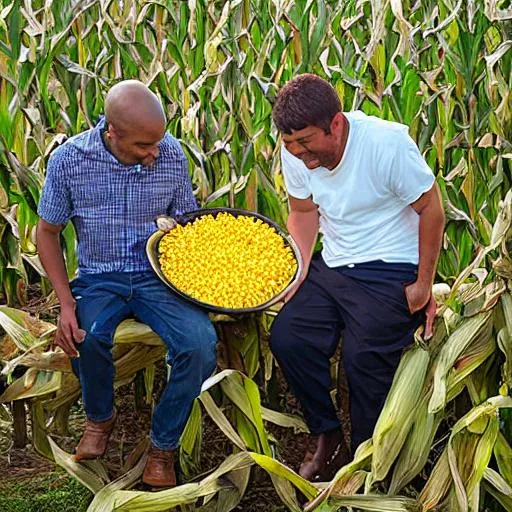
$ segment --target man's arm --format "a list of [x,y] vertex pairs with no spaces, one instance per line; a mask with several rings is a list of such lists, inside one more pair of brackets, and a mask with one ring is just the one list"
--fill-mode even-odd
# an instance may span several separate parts
[[291,289],[284,301],[287,302],[291,299],[298,289],[307,275],[312,256],[313,250],[317,239],[319,228],[319,218],[318,207],[310,198],[304,199],[299,199],[289,196],[290,212],[287,223],[287,227],[290,234],[298,246],[303,260],[303,270],[298,283],[295,287]]
[[[431,304],[431,291],[438,259],[441,247],[445,220],[438,184],[434,183],[431,189],[410,205],[419,214],[419,255],[418,276],[416,282],[406,287],[406,294],[411,313],[418,311],[428,304],[427,313],[427,324],[425,334],[428,339],[430,335],[435,311],[435,303]],[[432,307],[434,310],[432,315]]]
[[52,225],[41,219],[40,218],[37,228],[36,234],[38,253],[42,264],[53,286],[59,300],[61,307],[61,313],[55,338],[55,344],[61,347],[68,356],[72,357],[76,357],[78,353],[75,347],[74,343],[81,343],[85,335],[85,331],[79,329],[76,317],[75,310],[76,304],[71,292],[70,288],[63,256],[60,243],[59,235],[63,227],[62,225]]

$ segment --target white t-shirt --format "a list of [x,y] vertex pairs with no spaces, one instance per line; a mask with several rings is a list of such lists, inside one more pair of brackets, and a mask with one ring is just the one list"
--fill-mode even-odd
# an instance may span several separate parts
[[311,198],[319,207],[320,221],[320,231],[323,235],[323,257],[328,267],[333,267],[376,260],[418,264],[419,216],[410,205],[431,188],[434,182],[434,176],[408,133],[407,125],[386,121],[357,111],[344,114],[349,122],[349,134],[343,158],[333,171],[322,166],[310,171],[301,160],[295,157],[283,147],[281,154],[284,181],[289,195],[299,199]]

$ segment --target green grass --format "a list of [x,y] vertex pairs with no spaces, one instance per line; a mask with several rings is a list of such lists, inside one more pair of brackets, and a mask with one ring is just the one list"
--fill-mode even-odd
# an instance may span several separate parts
[[62,471],[57,471],[51,473],[21,480],[17,479],[0,483],[0,512],[85,512],[92,499],[92,493],[69,475]]

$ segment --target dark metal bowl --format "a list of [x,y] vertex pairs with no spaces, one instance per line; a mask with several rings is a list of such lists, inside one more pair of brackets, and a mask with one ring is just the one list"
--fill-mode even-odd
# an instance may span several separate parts
[[210,209],[199,209],[180,216],[175,220],[180,224],[184,226],[205,215],[211,215],[215,217],[218,213],[224,212],[229,213],[236,217],[241,216],[248,216],[254,218],[260,219],[274,228],[292,250],[297,262],[297,269],[295,275],[285,289],[271,299],[257,306],[249,308],[241,308],[237,309],[225,308],[202,302],[190,296],[177,288],[165,276],[161,270],[158,255],[158,247],[161,239],[165,233],[159,230],[152,234],[149,238],[146,245],[146,252],[151,265],[154,271],[161,280],[172,290],[178,295],[195,304],[210,311],[214,312],[230,314],[238,314],[255,312],[263,310],[282,300],[291,287],[295,285],[301,275],[303,264],[299,249],[293,239],[277,224],[270,219],[260,214],[246,210],[230,208],[212,208]]

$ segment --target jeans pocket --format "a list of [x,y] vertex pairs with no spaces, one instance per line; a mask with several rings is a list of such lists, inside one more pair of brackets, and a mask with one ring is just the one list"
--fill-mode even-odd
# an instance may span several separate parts
[[84,288],[83,278],[79,276],[71,280],[69,284],[73,295],[74,295]]
[[83,292],[89,288],[91,284],[87,274],[80,274],[76,277],[69,283],[72,294],[76,300],[82,298]]

